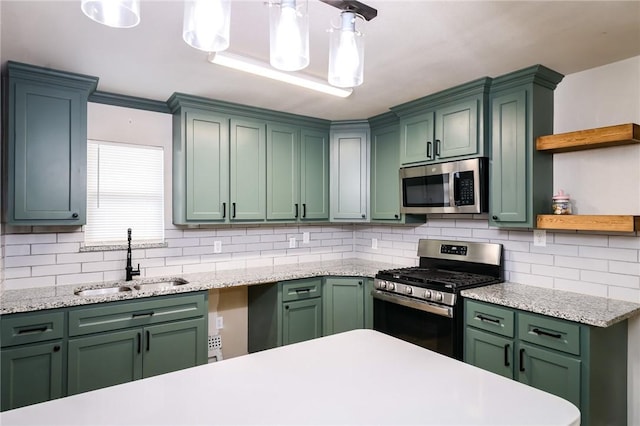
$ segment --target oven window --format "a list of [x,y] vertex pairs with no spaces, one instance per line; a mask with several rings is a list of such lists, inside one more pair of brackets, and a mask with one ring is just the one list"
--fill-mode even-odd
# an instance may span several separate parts
[[455,321],[451,318],[445,317],[385,301],[374,299],[374,329],[384,333],[451,357],[458,356],[454,353]]
[[404,207],[446,207],[450,206],[449,183],[449,174],[439,174],[437,175],[408,178],[403,178],[402,183],[403,187]]

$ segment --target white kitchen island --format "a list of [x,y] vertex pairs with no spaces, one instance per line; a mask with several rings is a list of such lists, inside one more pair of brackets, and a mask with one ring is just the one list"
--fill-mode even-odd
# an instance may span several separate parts
[[150,378],[4,412],[0,416],[1,425],[260,425],[264,424],[277,425],[511,425],[579,425],[580,413],[576,407],[563,399],[372,330],[356,330]]

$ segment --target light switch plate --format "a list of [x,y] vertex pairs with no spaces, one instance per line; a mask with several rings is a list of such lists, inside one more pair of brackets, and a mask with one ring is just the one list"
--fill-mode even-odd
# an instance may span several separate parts
[[222,248],[221,241],[214,241],[214,253],[220,253],[222,252]]
[[377,249],[378,247],[378,239],[376,238],[372,238],[372,246],[371,244],[372,249]]
[[295,248],[296,246],[296,241],[295,237],[291,237],[290,239],[289,237],[289,248]]
[[534,246],[538,246],[545,247],[546,245],[546,230],[541,230],[535,229],[537,230],[533,230],[533,244]]
[[310,236],[309,232],[303,232],[303,242],[304,244],[308,244],[310,240]]
[[223,317],[221,316],[217,316],[216,319],[216,329],[223,329],[224,327]]

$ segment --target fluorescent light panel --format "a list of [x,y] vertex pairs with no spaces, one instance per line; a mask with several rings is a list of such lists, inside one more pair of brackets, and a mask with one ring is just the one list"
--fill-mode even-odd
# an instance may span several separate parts
[[319,79],[308,76],[303,76],[279,71],[273,68],[268,64],[249,58],[225,52],[212,53],[208,55],[208,61],[215,64],[242,71],[267,78],[295,85],[327,94],[344,98],[348,97],[353,91],[353,89],[343,89],[332,86]]

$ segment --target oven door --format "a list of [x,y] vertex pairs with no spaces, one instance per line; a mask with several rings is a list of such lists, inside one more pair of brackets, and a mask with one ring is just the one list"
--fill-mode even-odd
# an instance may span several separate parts
[[377,290],[373,290],[374,306],[373,310],[374,318],[373,329],[450,357],[462,359],[462,335],[455,309],[451,307],[420,301],[406,297]]

